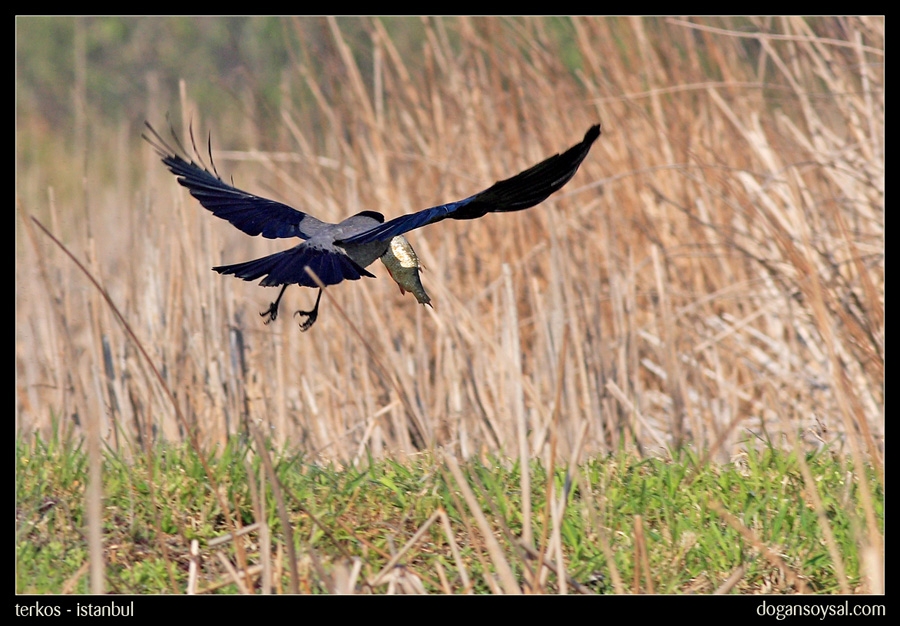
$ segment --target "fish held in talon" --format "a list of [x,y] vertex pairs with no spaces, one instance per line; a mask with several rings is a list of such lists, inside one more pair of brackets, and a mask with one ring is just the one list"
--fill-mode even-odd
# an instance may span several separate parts
[[412,293],[420,304],[432,306],[431,301],[421,282],[419,271],[421,266],[415,251],[403,235],[394,236],[388,248],[381,258],[389,273],[399,287],[401,294],[408,292]]

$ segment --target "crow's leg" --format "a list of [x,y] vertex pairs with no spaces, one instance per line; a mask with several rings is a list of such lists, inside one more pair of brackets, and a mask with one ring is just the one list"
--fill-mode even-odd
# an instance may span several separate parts
[[264,317],[268,316],[270,318],[264,322],[266,325],[273,321],[277,318],[279,304],[282,297],[285,291],[289,284],[285,284],[282,289],[277,298],[270,306],[266,311],[260,313],[260,316]]
[[300,324],[301,333],[307,331],[315,322],[317,318],[319,305],[323,290],[320,288],[314,307],[311,311],[296,311],[293,316],[300,315],[305,316],[308,318]]

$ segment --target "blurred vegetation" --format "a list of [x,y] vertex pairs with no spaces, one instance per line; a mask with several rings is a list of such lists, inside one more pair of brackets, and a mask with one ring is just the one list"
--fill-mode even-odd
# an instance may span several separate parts
[[[325,97],[331,102],[348,76],[325,17],[100,17],[32,16],[16,18],[16,109],[19,128],[28,128],[30,135],[18,138],[27,142],[52,138],[71,147],[87,122],[101,128],[117,128],[122,121],[137,129],[148,116],[168,112],[150,110],[156,102],[169,103],[168,111],[176,110],[179,80],[185,80],[198,112],[211,119],[232,118],[236,109],[255,121],[260,141],[276,140],[280,132],[279,107],[290,107],[299,110],[316,106],[312,94],[296,76],[311,68]],[[543,19],[541,36],[529,36],[535,25],[520,18],[497,18],[477,21],[469,26],[504,39],[502,45],[514,47],[524,60],[536,55],[549,36],[564,67],[577,76],[583,74],[583,61],[570,17]],[[427,34],[420,17],[384,17],[379,19],[411,73],[418,74],[429,61]],[[335,19],[368,88],[373,82],[373,30],[370,18],[343,17]],[[666,26],[661,18],[647,18],[644,26],[657,45],[665,41],[665,49],[656,50],[664,72],[669,54],[682,58],[688,52],[678,41],[665,37]],[[457,22],[450,18],[434,20],[437,34],[450,49],[462,54]],[[608,18],[609,32],[617,48],[632,46],[630,18]],[[810,27],[824,37],[843,37],[841,21],[809,17]],[[721,80],[717,56],[702,54],[696,59],[710,80]],[[758,26],[742,18],[709,19],[733,30],[758,30]],[[759,43],[753,38],[738,40],[748,64],[759,54]],[[705,34],[698,31],[689,35],[702,51]],[[520,36],[509,39],[509,29]]]
[[[62,127],[73,122],[73,86],[77,78],[77,67],[84,63],[88,69],[84,77],[90,115],[99,119],[113,119],[126,114],[139,121],[147,99],[147,76],[156,73],[169,93],[177,93],[177,81],[182,78],[192,84],[192,95],[204,109],[216,112],[233,105],[221,97],[223,92],[237,93],[249,87],[271,106],[276,105],[281,71],[288,61],[282,24],[277,18],[111,17],[29,17],[18,19],[18,99],[19,115],[40,115],[49,126]],[[320,40],[328,34],[310,24],[308,44],[312,50],[324,47]]]
[[[663,592],[709,592],[731,573],[739,591],[798,590],[783,574],[806,575],[813,591],[878,592],[883,588],[884,336],[884,18],[185,18],[30,17],[17,20],[16,413],[18,440],[17,541],[20,591],[85,590],[84,438],[109,446],[102,479],[105,503],[106,560],[116,590],[164,590],[168,571],[185,565],[189,539],[212,541],[238,516],[277,526],[270,501],[261,515],[247,508],[249,480],[232,461],[251,456],[228,442],[257,423],[283,452],[279,480],[301,494],[290,521],[304,526],[307,555],[326,554],[352,534],[369,542],[368,576],[391,554],[386,527],[399,545],[439,505],[468,544],[446,569],[487,571],[483,538],[535,528],[585,585],[593,579],[599,591],[653,591],[643,584],[625,585],[645,551],[644,580]],[[301,333],[289,315],[266,327],[257,315],[275,293],[211,273],[209,267],[261,256],[289,244],[248,237],[199,208],[140,138],[144,119],[165,131],[167,113],[179,134],[191,123],[203,145],[208,133],[223,180],[335,221],[364,208],[392,216],[466,195],[570,145],[599,120],[604,134],[569,186],[537,209],[465,223],[452,220],[414,235],[437,310],[417,306],[386,277],[333,288],[314,333]],[[434,452],[449,451],[467,463],[472,491],[492,494],[464,510]],[[127,336],[107,302],[62,251],[37,230],[33,215],[87,265],[136,334]],[[580,474],[568,508],[554,523],[544,496]],[[355,530],[326,542],[305,515],[314,509],[328,527]],[[309,289],[289,289],[284,307],[309,308]],[[582,462],[565,477],[542,469],[571,458]],[[532,559],[510,549],[503,558],[524,573]],[[142,500],[160,475],[159,510]],[[429,433],[426,451],[408,435],[413,424]],[[607,528],[614,553],[597,553]],[[211,569],[208,584],[227,584],[227,576]],[[477,508],[498,525],[486,531]],[[478,591],[498,584],[486,575]]]
[[[310,107],[313,102],[307,88],[286,89],[286,73],[296,72],[298,63],[322,69],[337,82],[342,79],[332,34],[324,18],[230,17],[37,17],[17,17],[17,117],[19,125],[39,134],[38,139],[51,135],[71,146],[82,119],[100,127],[95,134],[106,128],[115,128],[123,121],[136,129],[153,113],[165,115],[167,111],[151,112],[152,102],[169,103],[169,111],[177,110],[179,80],[185,80],[199,112],[212,119],[233,117],[235,108],[254,120],[273,137],[278,136],[277,111],[280,106]],[[414,64],[423,41],[423,28],[419,18],[386,18],[381,20],[400,52]],[[363,19],[338,17],[337,22],[353,52],[367,84],[371,84],[371,40]],[[321,85],[326,95],[331,95],[328,83]]]
[[[795,456],[770,449],[749,454],[735,464],[698,467],[696,456],[668,462],[619,453],[584,462],[573,477],[560,468],[553,473],[556,490],[574,480],[560,530],[569,575],[590,593],[616,593],[609,569],[616,568],[628,590],[672,594],[713,592],[739,566],[748,571],[731,593],[794,593],[783,574],[712,509],[719,502],[767,545],[778,546],[782,559],[802,575],[809,592],[838,593],[842,582],[859,590],[861,558],[854,537],[853,521],[862,515],[850,469],[828,451],[806,457],[844,561],[848,581],[839,580]],[[301,590],[313,593],[334,592],[327,577],[349,554],[363,561],[357,592],[385,593],[385,585],[370,584],[389,559],[436,511],[446,510],[462,559],[456,562],[443,529],[436,524],[401,558],[400,565],[421,578],[428,593],[489,593],[490,558],[446,468],[430,454],[403,462],[381,461],[364,468],[316,464],[299,454],[271,451],[284,494],[301,563]],[[231,594],[240,592],[215,557],[222,552],[235,559],[234,544],[217,541],[228,531],[223,512],[207,487],[198,456],[188,445],[163,445],[150,456],[125,459],[110,450],[104,456],[104,517],[108,589],[114,593],[181,593],[187,589],[188,547],[193,539],[200,542],[199,591]],[[16,439],[17,503],[17,593],[86,593],[83,496],[88,474],[86,452],[73,441],[38,437]],[[524,589],[535,561],[523,558],[513,538],[522,534],[520,466],[491,457],[466,463],[466,475]],[[264,488],[266,516],[260,519],[256,492],[249,483],[262,477],[260,458],[244,441],[234,438],[207,459],[245,526],[261,521],[274,537],[270,552],[282,552],[284,534],[271,490]],[[547,470],[536,460],[531,467],[536,536],[548,540]],[[633,588],[641,574],[633,529],[637,515],[642,519],[652,578]],[[270,558],[256,529],[246,544],[251,565]],[[864,480],[877,495],[878,514],[883,515],[884,495],[871,472]],[[450,588],[442,590],[436,568],[445,568]],[[556,593],[559,583],[552,575],[542,592]],[[600,538],[609,543],[614,562],[608,562]],[[287,572],[275,584],[280,591],[288,588]],[[472,577],[468,589],[460,578],[462,568]],[[177,586],[172,589],[166,570],[174,571]],[[309,567],[310,554],[324,569]]]

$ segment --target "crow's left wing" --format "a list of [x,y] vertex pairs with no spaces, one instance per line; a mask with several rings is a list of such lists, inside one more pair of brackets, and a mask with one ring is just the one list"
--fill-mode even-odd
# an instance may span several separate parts
[[295,237],[308,239],[325,223],[305,213],[278,202],[253,195],[229,185],[220,179],[217,174],[208,170],[186,155],[186,150],[180,149],[184,156],[164,141],[149,123],[144,123],[153,137],[142,136],[157,151],[163,162],[177,178],[178,182],[188,190],[202,205],[216,216],[226,220],[234,226],[249,235],[261,235],[267,239]]

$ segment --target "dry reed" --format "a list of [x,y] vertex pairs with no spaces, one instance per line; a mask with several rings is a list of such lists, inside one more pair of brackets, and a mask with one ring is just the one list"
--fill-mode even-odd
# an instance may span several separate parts
[[[199,207],[124,124],[103,139],[119,163],[143,163],[136,185],[124,170],[85,177],[82,189],[58,194],[47,172],[20,171],[17,200],[20,217],[36,214],[81,257],[118,305],[164,378],[188,424],[180,424],[164,390],[98,293],[49,240],[18,228],[16,299],[17,425],[24,432],[49,428],[54,415],[68,431],[100,416],[99,431],[108,445],[136,452],[155,438],[180,441],[192,428],[206,447],[222,443],[250,420],[281,445],[344,463],[440,447],[463,459],[483,454],[553,460],[628,448],[643,454],[668,454],[682,444],[724,461],[748,445],[823,447],[851,456],[858,476],[870,462],[883,482],[884,390],[884,19],[861,17],[809,20],[789,17],[742,20],[743,33],[731,20],[573,18],[568,42],[550,33],[546,19],[425,19],[421,59],[405,59],[380,20],[367,20],[373,67],[361,67],[337,21],[325,20],[334,45],[325,63],[313,63],[295,22],[285,22],[293,64],[285,69],[281,143],[262,146],[257,118],[208,120],[190,103],[191,84],[181,84],[180,126],[211,131],[218,172],[238,186],[334,221],[367,208],[394,216],[468,195],[577,142],[591,123],[602,122],[604,133],[570,185],[535,209],[468,222],[445,222],[411,234],[435,311],[399,295],[387,275],[330,288],[316,327],[302,334],[288,314],[266,327],[258,317],[276,293],[208,270],[287,247],[285,243],[250,239]],[[283,311],[309,308],[314,292],[294,287],[287,291]],[[869,545],[879,543],[871,503],[863,493]],[[308,89],[316,107],[293,108],[290,94]],[[364,338],[351,332],[339,306]]]

